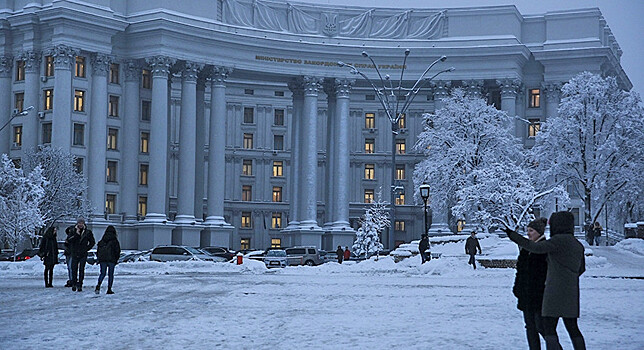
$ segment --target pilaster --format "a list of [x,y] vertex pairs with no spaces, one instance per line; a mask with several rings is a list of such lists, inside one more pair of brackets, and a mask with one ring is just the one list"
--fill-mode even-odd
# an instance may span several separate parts
[[52,135],[52,146],[61,148],[66,151],[70,151],[71,145],[72,127],[71,123],[72,105],[73,100],[72,96],[72,67],[75,57],[78,53],[78,51],[66,45],[57,45],[49,53],[54,59],[54,66],[55,76],[53,98]]
[[[12,116],[11,112],[13,108],[12,101],[12,95],[11,91],[13,58],[9,56],[0,56],[0,111],[3,111],[3,115],[0,116],[0,127]],[[8,126],[0,131],[0,154],[9,154],[11,140],[10,133],[10,127]]]
[[130,60],[121,64],[125,72],[124,92],[123,92],[125,116],[123,119],[123,149],[128,151],[122,153],[122,180],[121,187],[122,191],[120,196],[121,200],[121,208],[125,215],[125,220],[129,222],[133,222],[137,220],[138,208],[138,181],[139,163],[138,158],[140,150],[140,131],[139,127],[140,113],[140,96],[141,68],[140,64],[136,61]]
[[[40,93],[40,73],[41,53],[37,51],[25,51],[18,57],[25,62],[25,72],[24,107],[34,106],[34,110],[30,111],[27,116],[20,117],[22,123],[23,131],[22,150],[26,151],[34,149],[38,146],[39,142],[38,137],[39,132],[38,127],[39,126],[38,111],[42,105],[39,97]],[[8,92],[11,93],[11,87]]]
[[284,231],[290,231],[298,228],[300,216],[298,211],[299,205],[299,179],[300,157],[301,123],[304,101],[304,91],[301,79],[289,81],[288,87],[292,94],[293,109],[291,127],[291,157],[289,171],[290,190],[289,193],[289,217],[288,224]]

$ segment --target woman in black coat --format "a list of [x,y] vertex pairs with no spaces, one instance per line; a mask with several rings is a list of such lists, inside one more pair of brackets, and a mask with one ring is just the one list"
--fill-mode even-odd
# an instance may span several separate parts
[[114,275],[114,270],[120,256],[120,247],[115,228],[110,224],[106,229],[102,239],[98,242],[97,249],[97,258],[100,265],[100,274],[98,279],[98,283],[95,289],[95,293],[99,295],[102,281],[104,280],[107,270],[109,270],[108,275],[108,287],[107,294],[114,294],[112,290]]
[[[541,312],[547,269],[547,255],[532,253],[525,249],[521,248],[516,267],[517,271],[513,291],[518,300],[517,308],[523,312],[527,338],[530,350],[541,349],[540,344],[539,334],[543,334],[543,326]],[[527,233],[530,240],[534,242],[538,242],[545,239],[544,233],[547,222],[546,218],[538,218],[528,224]]]
[[52,288],[53,276],[53,271],[54,267],[58,262],[58,251],[56,235],[57,231],[57,227],[50,227],[42,237],[40,245],[38,254],[41,258],[45,267],[44,274],[45,288]]

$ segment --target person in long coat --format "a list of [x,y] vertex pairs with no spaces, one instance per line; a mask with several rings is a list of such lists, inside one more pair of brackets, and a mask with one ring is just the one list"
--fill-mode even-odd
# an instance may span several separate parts
[[475,270],[476,268],[476,262],[475,257],[477,249],[478,249],[480,255],[482,253],[481,248],[479,241],[476,237],[476,232],[472,230],[471,235],[471,236],[467,238],[465,246],[465,253],[469,255],[470,257],[468,264],[472,265]]
[[572,213],[565,211],[552,213],[549,221],[551,238],[547,240],[536,242],[527,239],[510,229],[505,229],[508,237],[522,248],[530,252],[541,254],[547,254],[547,260],[548,266],[545,285],[542,309],[544,336],[548,350],[555,349],[561,349],[556,330],[559,318],[563,318],[564,324],[569,334],[575,350],[585,349],[585,342],[583,336],[578,327],[577,320],[580,314],[579,294],[579,277],[585,270],[584,246],[574,237],[574,217]]
[[427,260],[426,251],[429,247],[428,234],[425,233],[421,235],[421,239],[419,243],[419,253],[421,257],[421,264],[424,264]]
[[72,263],[71,248],[68,240],[75,230],[75,225],[68,226],[65,231],[66,237],[64,244],[65,248],[64,247],[64,252],[68,273],[68,279],[64,287],[72,287]]
[[339,265],[340,264],[342,264],[344,255],[344,252],[340,245],[337,249],[336,252]]
[[110,224],[106,229],[102,238],[98,243],[97,248],[97,258],[100,265],[100,274],[98,278],[98,283],[95,289],[95,293],[99,295],[100,291],[101,285],[106,275],[107,270],[109,270],[108,275],[108,285],[107,294],[115,294],[112,290],[114,275],[114,270],[120,256],[121,251],[115,228]]
[[57,227],[49,227],[43,236],[40,243],[39,250],[38,254],[41,258],[45,267],[44,272],[44,280],[46,288],[53,288],[53,271],[54,267],[58,262],[58,251],[56,235],[57,231]]
[[[523,312],[524,319],[529,349],[533,350],[541,348],[539,334],[543,334],[543,325],[541,313],[544,290],[547,270],[547,255],[532,253],[525,249],[521,249],[517,261],[516,270],[517,270],[513,289],[513,293],[517,298],[517,308]],[[545,239],[544,233],[547,222],[546,218],[538,218],[528,223],[527,233],[530,240],[534,242],[539,242]]]

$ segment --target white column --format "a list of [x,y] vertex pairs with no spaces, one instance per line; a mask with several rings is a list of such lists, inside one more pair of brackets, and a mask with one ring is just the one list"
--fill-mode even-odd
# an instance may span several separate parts
[[180,224],[195,224],[194,212],[195,196],[195,167],[196,135],[196,95],[197,73],[203,66],[199,64],[191,62],[185,62],[182,74],[181,109],[180,120],[179,148],[178,205],[175,223]]
[[[0,56],[0,128],[8,121],[12,114],[13,107],[11,90],[13,58],[9,56]],[[10,125],[7,125],[4,129],[0,131],[0,154],[9,154],[11,139]],[[32,113],[26,117],[33,117]]]
[[333,189],[334,193],[333,198],[334,203],[333,230],[351,230],[349,224],[349,191],[350,171],[349,152],[350,154],[349,137],[349,115],[350,93],[354,80],[344,79],[336,79],[335,83],[336,107],[334,128],[335,140],[335,147],[333,156],[334,168],[334,173],[332,179],[334,183]]
[[205,77],[202,72],[197,80],[196,91],[196,139],[195,162],[195,185],[194,214],[197,221],[201,221],[203,218],[203,211],[205,182],[204,177],[205,147],[206,143],[207,131],[205,128],[205,121],[204,117],[205,111]]
[[166,204],[168,199],[167,192],[167,171],[169,139],[168,130],[168,80],[170,67],[174,64],[175,60],[164,56],[158,56],[145,59],[151,67],[152,73],[152,95],[150,141],[150,160],[149,171],[148,212],[145,219],[146,222],[162,222],[167,220],[166,211]]
[[91,57],[92,69],[92,81],[89,129],[88,168],[88,195],[91,205],[91,215],[94,220],[104,218],[105,201],[106,164],[108,99],[107,94],[107,75],[110,63],[110,59],[106,54],[97,53]]
[[331,79],[324,82],[324,90],[327,95],[326,152],[326,162],[325,177],[324,181],[325,187],[324,201],[325,205],[325,221],[324,226],[325,230],[329,230],[335,220],[336,211],[335,210],[336,200],[335,196],[336,192],[334,188],[336,184],[335,179],[337,175],[336,170],[337,162],[336,151],[336,142],[338,142],[335,127],[337,124],[337,103],[335,87],[335,80]]
[[[38,137],[39,131],[39,124],[38,111],[42,103],[39,98],[40,88],[40,69],[41,55],[39,52],[29,51],[23,53],[20,58],[25,61],[25,74],[24,107],[34,106],[34,110],[30,111],[27,116],[19,117],[22,123],[23,131],[22,146],[23,154],[27,151],[35,149],[39,143]],[[11,96],[11,87],[8,92]],[[8,109],[10,114],[11,109]]]
[[[430,235],[434,235],[450,233],[448,225],[448,211],[447,198],[438,197],[435,193],[430,193],[430,204],[432,219],[431,227],[429,231]],[[451,86],[451,81],[437,81],[433,83],[434,91],[435,112],[444,106],[442,99],[446,98],[449,94],[449,89]]]
[[304,103],[301,133],[302,148],[301,146],[300,179],[300,222],[301,226],[311,227],[315,230],[320,230],[317,221],[317,170],[318,166],[317,145],[317,123],[318,93],[322,79],[318,77],[308,76],[304,76],[303,80],[304,88]]
[[73,98],[72,87],[72,65],[74,64],[77,51],[66,45],[58,45],[52,49],[51,54],[54,58],[54,72],[55,77],[53,97],[52,136],[52,146],[57,147],[69,152],[71,147],[72,126],[71,119]]
[[558,106],[560,102],[561,92],[561,83],[555,82],[545,82],[542,86],[542,90],[545,94],[546,100],[546,114],[543,119],[544,120],[548,118],[554,117],[558,115]]
[[120,65],[124,68],[125,78],[123,96],[124,100],[123,139],[121,193],[121,208],[125,213],[125,221],[136,221],[138,209],[138,176],[139,168],[138,157],[140,150],[140,131],[139,127],[140,113],[140,93],[141,67],[134,61],[129,61]]
[[435,107],[434,110],[436,111],[444,106],[442,99],[446,98],[449,94],[449,90],[451,86],[451,81],[436,81],[432,83],[434,98],[434,103]]
[[299,205],[299,180],[300,158],[300,128],[302,115],[304,94],[303,86],[300,80],[288,82],[288,86],[292,94],[293,109],[291,127],[291,157],[289,171],[290,190],[289,191],[289,216],[288,225],[285,231],[296,229],[299,225],[299,215],[298,211]]
[[520,86],[520,81],[515,79],[503,79],[497,81],[501,88],[501,110],[505,111],[513,121],[511,122],[513,126],[512,130],[515,136],[520,137],[524,136],[522,130],[526,129],[524,122],[516,118],[516,104],[517,92]]

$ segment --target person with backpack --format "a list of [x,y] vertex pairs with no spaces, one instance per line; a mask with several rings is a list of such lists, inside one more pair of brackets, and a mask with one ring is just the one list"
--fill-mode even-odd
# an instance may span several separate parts
[[115,228],[110,224],[106,229],[103,236],[97,246],[97,259],[100,266],[100,274],[98,278],[98,283],[95,288],[95,293],[99,295],[101,286],[107,271],[108,277],[108,285],[107,294],[114,294],[112,288],[114,277],[114,270],[120,256],[121,251]]
[[58,262],[58,249],[56,237],[57,229],[56,227],[49,227],[46,231],[41,240],[39,248],[38,254],[41,258],[45,267],[44,272],[44,276],[45,288],[52,288],[53,278],[53,271],[54,267]]

